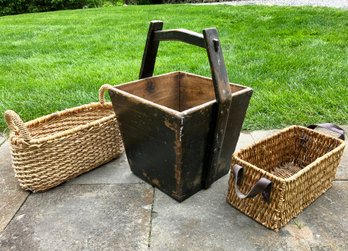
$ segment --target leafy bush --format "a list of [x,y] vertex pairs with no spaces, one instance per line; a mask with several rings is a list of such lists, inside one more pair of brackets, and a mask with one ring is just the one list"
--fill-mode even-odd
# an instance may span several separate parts
[[123,2],[123,0],[0,0],[0,16],[17,14],[26,13],[39,12],[59,10],[70,9],[91,8],[114,5],[121,5]]
[[[136,5],[155,4],[172,4],[189,3],[205,3],[214,2],[218,2],[229,1],[227,0],[125,0],[125,3],[129,5]],[[231,0],[234,1],[239,1],[237,0]]]

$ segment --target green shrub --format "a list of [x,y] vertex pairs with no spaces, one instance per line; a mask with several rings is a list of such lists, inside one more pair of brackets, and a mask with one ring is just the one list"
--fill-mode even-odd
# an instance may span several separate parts
[[92,8],[115,5],[122,5],[124,0],[0,0],[0,16],[17,14],[39,12],[60,10],[69,9]]

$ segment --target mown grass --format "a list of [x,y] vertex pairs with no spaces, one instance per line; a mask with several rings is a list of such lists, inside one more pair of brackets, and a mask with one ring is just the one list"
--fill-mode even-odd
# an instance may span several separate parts
[[[327,121],[348,125],[348,11],[327,8],[293,7],[227,6],[158,5],[154,6],[129,6],[54,12],[0,17],[0,112],[9,109],[16,110],[26,121],[45,114],[97,100],[97,90],[102,83],[117,84],[137,79],[147,32],[149,20],[159,19],[165,21],[165,28],[185,28],[199,32],[206,27],[217,27],[219,32],[230,81],[253,87],[254,92],[244,125],[244,129],[278,128],[291,124],[306,124]],[[182,70],[208,76],[211,75],[205,50],[175,42],[161,44],[156,67],[156,74],[164,73],[176,70]],[[5,128],[4,120],[0,120],[0,130]]]

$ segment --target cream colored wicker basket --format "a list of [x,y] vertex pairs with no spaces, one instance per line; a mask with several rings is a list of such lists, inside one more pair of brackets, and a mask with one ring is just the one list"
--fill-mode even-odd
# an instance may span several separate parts
[[64,182],[103,164],[119,156],[123,151],[123,145],[117,122],[112,107],[112,103],[104,101],[104,92],[108,89],[109,85],[103,85],[99,91],[99,103],[92,103],[58,112],[24,123],[18,115],[13,111],[9,110],[5,112],[5,119],[10,129],[10,134],[9,139],[11,147],[13,166],[16,176],[22,188],[36,192],[43,191],[56,186]]

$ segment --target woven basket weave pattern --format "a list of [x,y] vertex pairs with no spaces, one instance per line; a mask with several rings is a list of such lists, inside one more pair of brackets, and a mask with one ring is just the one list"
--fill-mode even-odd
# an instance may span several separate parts
[[[70,109],[45,116],[23,124],[20,130],[21,124],[16,121],[16,114],[11,111],[6,113],[9,126],[11,130],[10,138],[13,166],[17,178],[22,188],[33,191],[44,191],[103,164],[119,156],[123,151],[123,145],[117,122],[112,107],[111,103],[105,103],[102,98],[100,103],[93,103]],[[11,126],[10,116],[13,121],[17,122],[17,127]],[[23,135],[26,133],[24,127],[27,131],[28,135]]]
[[[270,203],[265,202],[259,195],[254,198],[244,199],[238,198],[234,190],[234,176],[232,171],[229,182],[229,191],[227,197],[227,201],[233,206],[267,227],[276,230],[280,228],[299,213],[323,193],[330,188],[334,179],[338,165],[343,153],[344,147],[344,142],[340,140],[300,126],[293,126],[279,132],[275,135],[257,143],[234,154],[232,162],[232,166],[236,164],[244,167],[244,177],[240,189],[243,193],[247,193],[256,182],[262,177],[269,179],[272,183],[271,199]],[[302,169],[298,172],[287,178],[276,176],[272,171],[287,162],[293,162]]]

